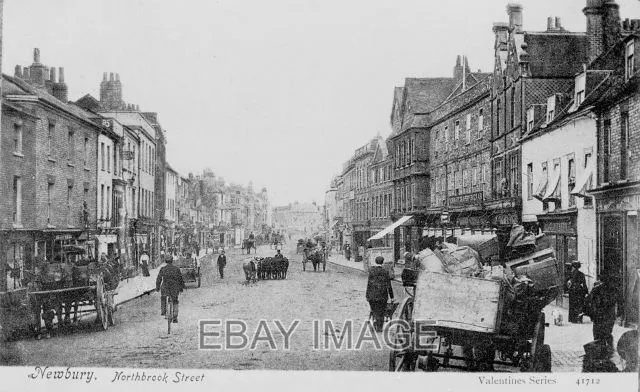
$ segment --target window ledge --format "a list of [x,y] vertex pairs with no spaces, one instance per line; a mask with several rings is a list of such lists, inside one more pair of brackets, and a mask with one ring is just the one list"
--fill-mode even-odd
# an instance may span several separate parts
[[86,171],[91,171],[91,168],[85,166],[84,169]]
[[47,224],[47,228],[50,229],[55,229],[56,227],[56,226],[51,224]]
[[12,226],[12,228],[17,229],[22,229],[23,227],[24,226],[20,223],[13,223]]
[[17,157],[24,158],[24,154],[23,154],[19,152],[15,152],[14,150],[13,155]]
[[67,165],[70,167],[74,167],[75,169],[75,164],[71,163],[72,162],[67,162]]
[[50,162],[53,162],[54,163],[58,161],[50,156],[47,156],[47,160]]

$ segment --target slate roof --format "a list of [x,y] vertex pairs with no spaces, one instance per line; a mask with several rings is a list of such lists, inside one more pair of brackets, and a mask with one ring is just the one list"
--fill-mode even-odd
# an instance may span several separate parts
[[529,68],[532,77],[572,77],[582,70],[582,65],[588,62],[587,49],[587,38],[586,33],[573,33],[565,31],[561,32],[525,32],[514,37],[515,49],[520,61],[529,61]]

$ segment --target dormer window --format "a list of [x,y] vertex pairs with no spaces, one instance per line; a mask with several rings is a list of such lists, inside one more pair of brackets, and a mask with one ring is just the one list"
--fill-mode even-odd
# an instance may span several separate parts
[[552,122],[554,120],[555,116],[555,100],[556,100],[555,96],[552,96],[548,98],[547,103],[547,108],[546,123],[548,124]]
[[586,82],[586,73],[582,73],[576,76],[575,84],[575,88],[574,107],[577,109],[581,105],[584,100],[585,96]]
[[535,109],[536,108],[532,107],[528,109],[527,114],[527,132],[531,132],[533,130],[535,118],[534,116],[535,114]]
[[625,75],[626,81],[633,76],[635,72],[634,61],[634,53],[635,41],[631,40],[626,44],[625,57]]

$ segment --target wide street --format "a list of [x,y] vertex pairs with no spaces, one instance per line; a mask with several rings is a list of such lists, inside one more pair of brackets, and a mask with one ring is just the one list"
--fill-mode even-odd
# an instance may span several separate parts
[[[209,255],[202,259],[203,279],[201,289],[191,283],[180,298],[180,315],[178,324],[173,324],[171,334],[167,336],[167,325],[159,310],[160,295],[154,292],[120,306],[116,315],[116,325],[104,332],[92,326],[93,315],[88,316],[75,331],[65,331],[48,340],[25,340],[7,343],[2,350],[2,363],[12,365],[89,366],[120,367],[262,369],[367,370],[386,370],[388,358],[387,350],[376,350],[371,343],[364,344],[362,350],[313,350],[313,320],[331,319],[340,327],[345,320],[353,320],[356,336],[368,316],[369,308],[365,299],[366,277],[363,273],[328,263],[326,272],[302,271],[301,256],[295,254],[295,249],[285,248],[284,252],[291,260],[287,279],[260,281],[251,285],[243,284],[242,260],[248,257],[238,250],[230,252],[224,279],[220,279],[214,259]],[[260,342],[254,350],[198,350],[199,332],[198,322],[202,319],[239,319],[247,322],[251,338],[261,319],[267,321],[272,328],[278,350],[270,350],[267,342]],[[273,323],[278,319],[286,329],[296,319],[301,320],[291,339],[291,348],[287,351],[282,349],[284,339]],[[271,256],[276,252],[263,245],[258,251],[259,256]],[[402,297],[400,289],[396,289],[397,297]]]

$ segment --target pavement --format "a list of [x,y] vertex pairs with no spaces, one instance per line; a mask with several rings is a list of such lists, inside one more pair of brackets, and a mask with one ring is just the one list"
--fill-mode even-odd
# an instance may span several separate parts
[[[580,324],[576,324],[568,323],[568,309],[551,304],[544,308],[545,318],[549,326],[545,332],[545,343],[550,345],[552,349],[552,354],[553,372],[581,372],[582,360],[584,353],[583,345],[593,340],[592,328],[593,324],[588,317],[584,316],[584,322]],[[328,258],[328,262],[338,265],[365,272],[363,263],[353,261],[353,259],[349,261],[341,254],[335,254]],[[621,335],[630,329],[616,324],[613,331],[614,341],[617,342]],[[555,325],[552,316],[554,312],[562,315],[563,322],[562,325]],[[395,269],[396,282],[401,283],[400,276],[403,266],[398,264]],[[623,368],[620,359],[616,353],[613,360],[619,368]]]

